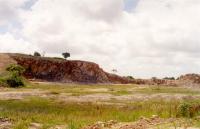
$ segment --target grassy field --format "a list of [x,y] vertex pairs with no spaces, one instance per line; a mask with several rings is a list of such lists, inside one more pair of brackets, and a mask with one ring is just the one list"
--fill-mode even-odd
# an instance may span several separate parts
[[[199,105],[200,103],[200,99],[174,99],[170,100],[158,98],[152,100],[136,102],[137,101],[131,101],[125,102],[120,101],[123,105],[116,106],[118,105],[107,104],[92,102],[68,102],[54,98],[50,97],[31,96],[23,99],[17,100],[0,100],[0,117],[6,118],[10,118],[12,121],[14,129],[27,129],[31,123],[40,123],[43,129],[47,129],[54,126],[59,125],[65,125],[69,129],[78,129],[90,124],[94,123],[98,121],[103,121],[116,120],[120,122],[132,122],[138,120],[142,116],[149,118],[153,115],[157,115],[162,118],[167,118],[178,117],[182,118],[186,117],[186,121],[190,120],[194,121],[194,126],[200,127],[200,122],[194,120],[195,117],[199,115],[199,111],[198,109],[194,111],[192,116],[187,115],[188,111],[188,106]],[[80,96],[98,94],[110,94],[116,96],[125,96],[135,94],[143,94],[147,95],[158,94],[168,94],[172,95],[177,94],[182,94],[191,96],[199,95],[199,91],[195,90],[177,87],[163,87],[149,86],[127,85],[74,85],[46,84],[32,84],[24,88],[12,89],[7,88],[1,91],[2,92],[14,91],[19,92],[23,92],[29,90],[33,90],[48,91],[48,94],[53,94],[54,96],[58,96],[64,93],[71,93],[71,96]],[[107,101],[109,102],[111,101],[116,103],[120,100],[115,99]],[[182,106],[180,110],[181,104]]]
[[154,86],[146,86],[131,84],[133,85],[84,85],[68,84],[67,86],[64,84],[43,84],[39,84],[35,83],[37,84],[32,84],[25,88],[36,89],[38,89],[51,91],[51,92],[56,94],[63,93],[73,93],[79,95],[90,94],[103,93],[107,93],[115,95],[119,95],[138,94],[154,94],[159,93],[178,94],[196,95],[200,95],[200,89],[194,89],[182,87],[178,87]]
[[10,118],[14,121],[15,125],[15,129],[26,129],[31,122],[41,123],[46,128],[53,125],[67,124],[71,127],[68,128],[79,128],[85,125],[99,121],[117,120],[123,122],[128,122],[137,120],[139,117],[144,116],[149,117],[156,114],[160,116],[165,118],[169,117],[176,116],[176,109],[179,103],[175,102],[154,101],[146,103],[133,103],[122,108],[117,107],[113,106],[103,105],[96,105],[89,103],[82,104],[70,103],[66,104],[55,102],[51,100],[44,99],[38,98],[32,98],[28,100],[18,101],[14,100],[6,101],[0,101],[1,112],[0,115],[2,117],[6,117]]

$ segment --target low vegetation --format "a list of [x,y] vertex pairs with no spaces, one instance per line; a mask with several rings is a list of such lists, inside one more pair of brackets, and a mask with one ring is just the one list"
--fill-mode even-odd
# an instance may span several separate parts
[[[200,90],[196,89],[177,87],[156,86],[134,85],[83,85],[73,84],[41,83],[28,83],[28,85],[17,90],[14,88],[6,88],[5,92],[18,93],[26,93],[23,91],[39,91],[44,94],[23,97],[18,100],[8,99],[2,99],[0,95],[0,118],[10,118],[14,129],[28,129],[32,123],[39,123],[42,127],[42,129],[49,129],[50,127],[54,127],[58,125],[63,125],[69,129],[79,129],[99,121],[104,121],[115,120],[121,122],[133,122],[138,120],[142,117],[149,118],[154,115],[167,119],[171,118],[184,120],[185,121],[191,121],[193,127],[200,127],[200,122],[196,119],[200,114],[200,97],[194,97],[200,95]],[[15,87],[24,86],[24,82],[22,76],[24,68],[18,65],[11,65],[6,69],[8,73],[0,77],[0,85],[5,85],[9,87]],[[68,97],[81,98],[88,95],[89,96],[95,97],[96,94],[105,97],[107,95],[112,97],[108,100],[104,99],[97,101],[67,101]],[[180,99],[170,99],[163,97],[155,97],[151,99],[145,99],[152,95],[183,96],[193,96],[193,98],[188,97]],[[131,101],[127,99],[115,99],[118,97],[125,98],[136,95],[134,96],[141,95],[143,100],[137,101],[133,99]],[[173,125],[177,125],[175,121]]]
[[[143,94],[148,96],[150,94],[175,94],[194,95],[194,96],[199,94],[199,92],[195,90],[178,87],[164,87],[160,86],[159,88],[151,86],[143,86],[143,87],[136,85],[87,85],[65,84],[44,84],[36,83],[20,89],[20,91],[31,90],[38,89],[36,90],[48,92],[55,97],[47,97],[43,98],[34,96],[19,100],[0,100],[0,117],[9,118],[13,121],[14,129],[26,129],[33,123],[40,123],[43,129],[47,129],[51,127],[55,127],[57,125],[64,125],[69,127],[69,129],[77,129],[81,128],[98,121],[103,121],[116,120],[120,122],[131,122],[136,121],[143,117],[149,118],[153,115],[156,115],[160,117],[165,119],[172,118],[190,120],[193,122],[195,127],[200,127],[200,122],[195,120],[196,117],[200,115],[199,109],[200,102],[200,98],[186,99],[174,99],[156,98],[146,101],[123,101],[115,99],[108,101],[105,103],[99,103],[102,101],[87,102],[65,101],[64,99],[60,100],[56,96],[60,95],[64,98],[63,93],[71,93],[71,95],[81,96],[101,93],[106,94],[111,94],[115,96],[125,96],[133,94]],[[15,90],[11,88],[12,92]],[[121,105],[115,105],[119,103]],[[68,98],[66,95],[66,99]]]
[[148,95],[161,93],[162,94],[181,94],[192,95],[196,95],[200,94],[200,90],[195,90],[183,87],[175,87],[157,86],[145,86],[132,84],[132,85],[91,85],[87,85],[69,84],[47,84],[44,83],[40,84],[35,83],[37,84],[32,84],[27,87],[27,88],[34,89],[38,89],[50,91],[50,92],[59,94],[62,93],[71,93],[79,95],[85,95],[101,93],[106,93],[114,95],[124,95],[143,94],[147,94]]
[[182,102],[179,106],[178,109],[178,116],[186,117],[191,118],[192,118],[197,115],[198,115],[198,114],[200,111],[200,103],[196,101],[190,101],[186,102]]
[[[146,117],[150,117],[153,115],[157,115],[163,118],[169,118],[178,116],[179,110],[183,113],[187,111],[188,106],[182,106],[180,102],[176,101],[154,100],[146,102],[129,103],[129,104],[123,107],[119,107],[110,105],[98,105],[90,103],[79,104],[75,103],[67,103],[57,102],[53,100],[49,99],[34,98],[30,98],[22,101],[12,100],[8,101],[2,100],[0,102],[1,111],[0,113],[0,117],[4,117],[11,118],[14,123],[14,129],[27,129],[31,123],[35,122],[42,124],[44,129],[50,127],[57,125],[68,125],[70,129],[78,129],[87,125],[98,121],[102,121],[115,120],[123,122],[132,122],[138,120],[141,116]],[[195,115],[199,115],[199,111],[195,111]],[[196,100],[196,104],[200,102],[200,100]]]
[[25,70],[24,68],[18,65],[13,64],[9,66],[6,68],[6,70],[8,73],[0,77],[0,85],[4,86],[8,86],[14,88],[22,86],[24,86],[24,83],[22,75]]

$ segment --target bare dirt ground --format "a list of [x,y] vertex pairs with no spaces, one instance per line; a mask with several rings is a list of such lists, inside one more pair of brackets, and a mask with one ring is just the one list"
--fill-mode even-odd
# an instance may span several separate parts
[[173,118],[167,119],[160,118],[157,116],[152,116],[151,118],[147,118],[141,117],[140,120],[139,120],[135,122],[123,123],[111,120],[112,121],[104,122],[98,122],[92,125],[90,125],[82,129],[197,129],[199,128],[192,127],[191,123],[187,123],[182,121],[183,120]]
[[[48,91],[44,91],[37,89],[27,89],[29,90],[9,91],[5,91],[1,90],[0,95],[0,100],[13,100],[13,99],[17,100],[24,99],[28,97],[35,97],[50,98],[55,99],[59,101],[66,102],[89,103],[88,102],[92,103],[109,104],[117,104],[122,105],[127,102],[131,102],[146,101],[158,99],[171,100],[191,99],[196,99],[200,98],[200,95],[196,95],[178,94],[161,93],[151,94],[140,94],[120,95],[115,95],[107,93],[95,93],[83,95],[79,95],[75,96],[71,93],[63,93],[55,94]],[[104,91],[106,90],[101,88],[99,91]],[[98,91],[98,89],[95,89],[91,91]]]
[[0,129],[10,129],[12,124],[10,119],[6,118],[0,118]]
[[[0,100],[3,100],[24,99],[28,97],[35,97],[50,98],[55,99],[59,101],[68,102],[75,102],[82,103],[86,102],[97,103],[97,102],[105,104],[112,104],[114,101],[119,103],[122,102],[122,104],[128,102],[146,101],[158,99],[171,100],[191,99],[199,99],[200,97],[200,95],[198,94],[194,95],[178,93],[177,94],[165,93],[156,93],[152,94],[138,93],[133,93],[122,95],[114,95],[109,93],[105,93],[110,89],[104,88],[86,89],[91,92],[87,94],[79,94],[77,95],[73,93],[54,93],[50,91],[46,90],[38,89],[27,89],[9,90],[5,88],[1,88],[0,95]],[[98,91],[98,93],[95,92]]]
[[1,91],[0,94],[0,100],[18,100],[25,99],[27,97],[32,97],[36,96],[43,97],[47,97],[47,96],[46,92],[38,90],[29,90],[25,91]]
[[17,63],[12,59],[6,54],[0,54],[0,73],[5,70],[5,68],[10,64],[12,64]]

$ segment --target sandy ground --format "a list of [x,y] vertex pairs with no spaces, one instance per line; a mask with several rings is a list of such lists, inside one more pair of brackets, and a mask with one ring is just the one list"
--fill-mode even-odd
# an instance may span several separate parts
[[26,91],[1,91],[0,94],[0,100],[16,100],[25,99],[27,97],[37,96],[42,97],[46,97],[48,96],[46,92],[38,90],[28,90]]
[[[200,95],[194,95],[176,94],[161,93],[153,94],[139,94],[121,95],[114,95],[107,93],[96,93],[85,95],[72,96],[74,95],[70,93],[64,93],[56,94],[56,95],[50,92],[46,91],[39,90],[35,89],[29,89],[31,90],[13,91],[5,91],[1,90],[0,95],[0,100],[19,99],[23,99],[27,97],[38,96],[36,97],[51,98],[56,98],[56,99],[68,102],[95,102],[99,101],[100,102],[111,101],[115,100],[118,101],[124,101],[128,102],[131,101],[147,101],[153,99],[163,99],[167,100],[178,99],[195,99],[200,98]],[[100,91],[105,91],[104,89],[100,89]],[[94,89],[94,91],[97,91],[99,89]]]
[[[154,99],[174,100],[187,99],[195,99],[200,98],[200,95],[195,95],[177,94],[160,93],[154,94],[139,94],[121,95],[114,95],[107,93],[95,93],[91,94],[74,96],[72,93],[66,93],[54,94],[48,91],[41,90],[35,89],[31,89],[19,91],[5,91],[1,89],[0,94],[0,100],[3,100],[24,99],[28,97],[36,97],[49,98],[53,98],[57,100],[68,102],[99,102],[103,103],[104,102],[111,103],[112,101],[119,102],[129,102],[146,101]],[[101,87],[100,91],[106,91],[106,89],[102,89]],[[94,89],[94,91],[97,91],[99,89]]]

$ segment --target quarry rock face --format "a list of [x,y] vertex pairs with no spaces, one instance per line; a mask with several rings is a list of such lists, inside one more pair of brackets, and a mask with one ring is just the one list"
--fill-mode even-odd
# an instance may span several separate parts
[[183,75],[178,78],[178,80],[187,81],[192,81],[193,83],[200,84],[200,75],[198,74],[185,74],[187,75]]
[[176,81],[175,80],[171,80],[159,79],[135,79],[134,83],[136,84],[143,85],[156,85],[171,86],[177,86]]
[[160,79],[156,78],[148,79],[131,79],[113,74],[108,73],[101,69],[98,64],[92,63],[93,62],[67,60],[60,58],[37,57],[29,55],[4,53],[5,54],[0,54],[0,74],[4,73],[5,72],[5,68],[10,64],[18,64],[22,66],[26,69],[24,76],[29,79],[44,81],[56,82],[77,83],[105,83],[124,84],[133,83],[131,84],[148,85],[153,85],[174,86],[200,86],[200,75],[198,74],[189,74],[183,75],[176,79]]
[[191,87],[195,87],[193,86],[198,87],[200,86],[200,75],[198,74],[185,74],[187,75],[183,75],[178,78],[177,81],[178,84],[184,86]]
[[81,61],[74,61],[55,58],[50,58],[38,57],[30,56],[19,54],[9,54],[11,58],[13,58],[19,65],[23,66],[26,70],[24,74],[25,77],[31,79],[38,79],[48,81],[67,82],[88,83],[128,83],[128,80],[122,77],[115,75],[113,75],[103,71],[97,64],[91,62]]

